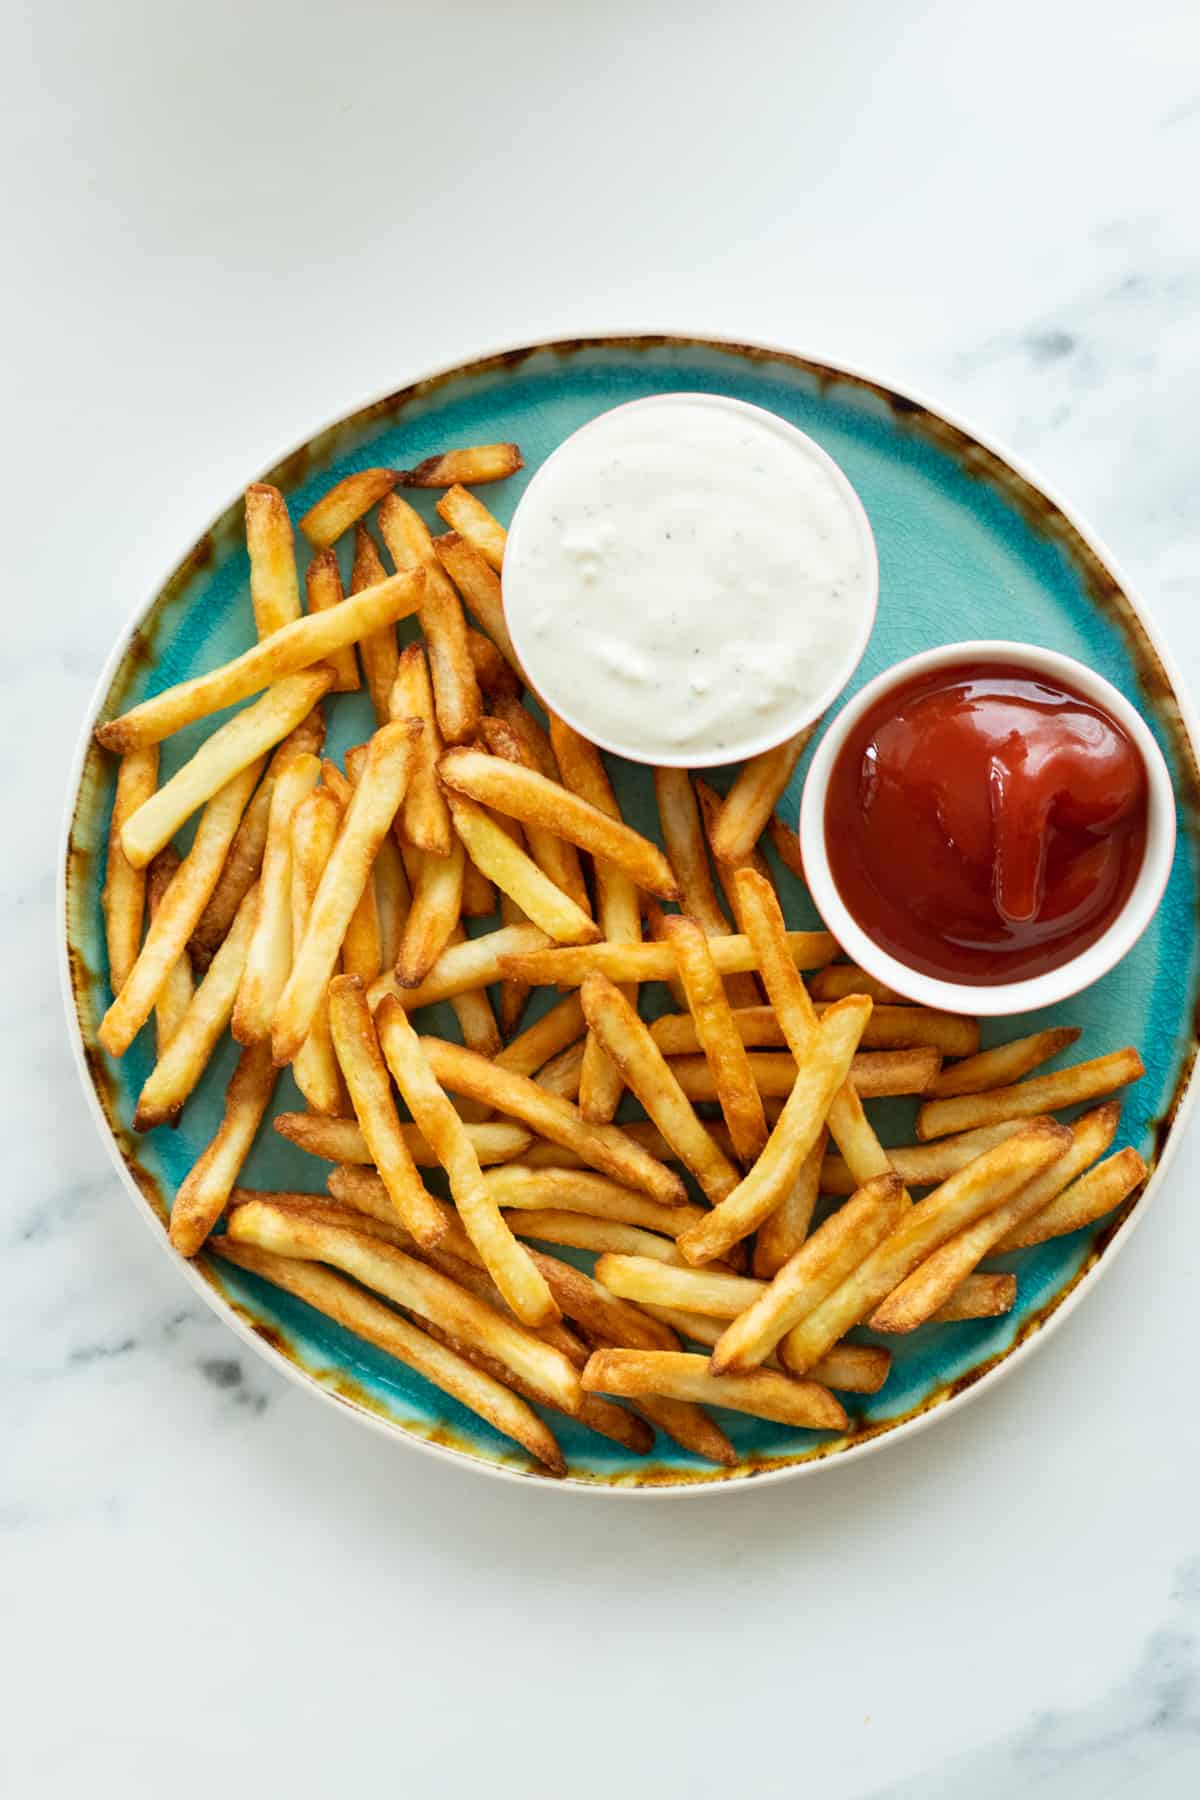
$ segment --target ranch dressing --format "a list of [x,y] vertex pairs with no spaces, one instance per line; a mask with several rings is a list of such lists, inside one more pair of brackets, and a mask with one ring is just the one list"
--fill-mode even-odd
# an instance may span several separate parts
[[504,566],[504,600],[510,631],[534,688],[550,706],[593,740],[640,761],[694,764],[728,762],[778,743],[813,719],[836,695],[861,656],[873,620],[877,575],[871,530],[856,495],[837,465],[811,440],[769,412],[715,395],[667,394],[614,409],[581,429],[545,462],[522,499],[510,532]]

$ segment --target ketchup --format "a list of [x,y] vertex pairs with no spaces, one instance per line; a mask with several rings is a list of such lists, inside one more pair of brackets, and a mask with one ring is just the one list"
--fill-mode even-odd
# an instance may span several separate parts
[[864,930],[886,951],[915,970],[942,979],[989,985],[1040,974],[1059,965],[1099,938],[1121,909],[1136,879],[1145,846],[1147,805],[1145,768],[1133,742],[1108,715],[1083,697],[1015,665],[962,665],[921,674],[882,697],[851,732],[834,765],[827,794],[825,832],[831,871],[844,903]]

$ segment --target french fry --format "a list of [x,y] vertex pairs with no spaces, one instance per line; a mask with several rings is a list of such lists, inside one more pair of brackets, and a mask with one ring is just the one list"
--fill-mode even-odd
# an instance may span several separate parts
[[832,964],[818,970],[811,978],[808,985],[812,1000],[834,1002],[853,993],[868,995],[876,1004],[903,1004],[903,996],[853,964]]
[[403,988],[420,989],[451,942],[461,917],[465,856],[462,841],[455,836],[448,856],[438,857],[423,851],[408,850],[404,859],[412,889],[412,899],[395,969],[396,982]]
[[[681,888],[681,910],[698,922],[708,936],[727,936],[731,928],[717,896],[709,864],[706,829],[702,823],[699,799],[702,783],[697,781],[695,789],[686,769],[656,768],[654,783],[666,851]],[[728,977],[725,986],[731,1007],[753,1006],[758,1000],[757,984],[751,974],[739,974]]]
[[169,1220],[170,1243],[185,1257],[193,1257],[203,1245],[224,1208],[251,1147],[272,1096],[277,1076],[267,1043],[244,1047],[227,1089],[222,1121],[213,1139],[186,1176],[175,1197]]
[[794,1085],[763,1152],[748,1175],[703,1221],[687,1229],[679,1238],[679,1247],[689,1262],[697,1265],[719,1257],[760,1225],[787,1195],[818,1136],[833,1098],[846,1079],[858,1039],[870,1010],[870,1001],[850,996],[822,1018],[803,1063],[798,1066]]
[[385,994],[395,994],[409,1011],[485,988],[500,979],[500,958],[543,946],[549,942],[544,932],[529,924],[504,927],[475,938],[456,938],[454,932],[422,983],[412,988],[402,987],[394,973],[385,973],[370,987],[369,996],[372,1007],[376,1007]]
[[411,895],[400,851],[393,837],[385,834],[377,850],[373,873],[377,913],[379,921],[381,967],[388,975],[394,970],[411,904]]
[[[193,972],[186,946],[172,967],[155,1003],[155,1040],[156,1056],[161,1058],[185,1015],[194,993]],[[178,869],[181,859],[173,847],[168,846],[158,853],[149,866],[147,876],[147,891],[149,915],[152,920],[166,890]]]
[[777,801],[790,780],[811,733],[811,727],[775,748],[750,759],[744,764],[728,793],[713,832],[713,853],[721,863],[738,863],[751,852],[773,812]]
[[[561,779],[558,761],[549,738],[529,712],[517,700],[493,701],[496,717],[481,722],[481,732],[489,750],[513,764],[533,770],[558,787]],[[578,851],[575,846],[543,823],[526,824],[525,834],[530,854],[547,876],[590,915],[591,906]],[[612,816],[620,819],[614,805]]]
[[580,1082],[584,1049],[582,1042],[576,1042],[546,1062],[534,1077],[535,1083],[546,1092],[576,1101]]
[[[373,867],[347,923],[341,949],[341,969],[344,974],[356,976],[366,985],[376,980],[383,969],[382,934]],[[376,859],[385,842],[390,842],[386,833],[376,852]]]
[[250,567],[250,592],[258,636],[261,640],[301,617],[301,611],[292,528],[286,501],[278,489],[267,484],[252,484],[245,492],[246,536]]
[[[579,986],[590,973],[602,973],[617,984],[671,980],[675,973],[674,955],[668,943],[616,944],[603,942],[589,946],[548,948],[543,950],[503,955],[500,973],[538,985]],[[755,969],[757,956],[748,938],[735,933],[728,937],[708,940],[719,973],[723,975]],[[825,932],[787,932],[790,955],[798,968],[820,967],[833,942]]]
[[767,1280],[774,1278],[807,1238],[820,1188],[820,1178],[825,1159],[827,1132],[822,1130],[801,1166],[796,1178],[778,1205],[766,1218],[756,1234],[753,1256],[753,1274]]
[[[301,942],[324,869],[335,844],[342,816],[342,806],[328,788],[318,788],[301,800],[292,817],[291,939],[293,946]],[[318,1114],[337,1115],[350,1110],[331,1038],[327,999],[323,996],[314,1014],[311,1030],[292,1063],[293,1075],[310,1108]]]
[[1001,1252],[1028,1247],[1083,1228],[1111,1211],[1145,1180],[1150,1171],[1135,1147],[1127,1146],[1079,1177],[1042,1210],[1008,1233],[996,1247]]
[[335,651],[414,612],[420,603],[424,582],[423,571],[415,570],[390,578],[327,611],[308,615],[280,629],[240,656],[210,672],[167,689],[119,717],[97,727],[94,735],[105,748],[121,752],[157,742],[178,729],[266,688],[286,676],[326,660]]
[[438,770],[445,785],[521,821],[527,828],[542,826],[582,848],[617,864],[638,886],[671,899],[677,895],[675,879],[661,852],[645,838],[537,772],[476,750],[459,748],[444,753]]
[[765,1116],[746,1050],[735,1025],[728,999],[712,958],[704,931],[695,920],[679,915],[666,919],[666,928],[697,1035],[714,1082],[716,1096],[732,1138],[738,1158],[744,1165],[753,1161],[764,1147],[768,1134]]
[[605,1349],[594,1351],[581,1377],[584,1390],[636,1398],[645,1394],[721,1406],[777,1422],[812,1430],[841,1431],[848,1427],[847,1415],[833,1394],[814,1381],[798,1381],[774,1370],[758,1369],[747,1375],[712,1376],[706,1357],[683,1352],[651,1352],[628,1349]]
[[496,1057],[497,1066],[531,1077],[554,1057],[574,1043],[583,1035],[585,1024],[581,1000],[576,992],[564,997],[536,1022],[512,1040]]
[[[978,1042],[978,1024],[975,1020],[916,1007],[874,1006],[861,1040],[863,1050],[926,1047],[935,1049],[943,1056],[971,1057]],[[733,1009],[733,1024],[747,1049],[787,1047],[787,1037],[773,1006],[756,1005]],[[689,1012],[659,1016],[649,1027],[656,1043],[666,1057],[694,1054],[702,1050],[694,1020]],[[823,1002],[814,1009],[818,1019],[828,1007]],[[940,1076],[930,1092],[940,1092]]]
[[409,842],[419,849],[441,857],[449,856],[452,846],[450,815],[436,774],[436,765],[443,748],[425,654],[420,642],[407,645],[401,653],[388,704],[390,718],[419,717],[424,726],[417,744],[412,773],[403,808],[404,832]]
[[514,443],[497,443],[463,448],[432,455],[410,469],[395,472],[398,484],[410,487],[451,487],[457,484],[476,485],[504,479],[520,470],[524,465],[519,447]]
[[561,891],[490,816],[482,806],[455,794],[450,803],[455,827],[473,863],[518,905],[527,918],[558,943],[573,944],[597,941],[602,936],[594,921],[567,895]]
[[[847,1392],[874,1394],[882,1388],[890,1372],[891,1354],[886,1348],[842,1341],[810,1371],[811,1378],[825,1386]],[[685,1338],[714,1349],[728,1327],[723,1318],[691,1313],[678,1309],[653,1306],[647,1309]],[[767,1366],[780,1367],[775,1356],[767,1356]]]
[[[904,1050],[864,1052],[853,1057],[848,1080],[861,1099],[925,1093],[940,1067],[940,1053],[927,1047]],[[761,1099],[784,1099],[790,1094],[795,1077],[795,1061],[788,1053],[746,1052],[748,1066]],[[704,1056],[671,1058],[668,1065],[686,1096],[693,1101],[717,1101],[719,1096],[713,1070]]]
[[518,1237],[599,1253],[614,1253],[664,1264],[679,1265],[681,1259],[671,1238],[627,1223],[554,1208],[538,1209],[515,1209],[503,1216],[511,1229]]
[[642,1150],[617,1126],[585,1123],[572,1103],[545,1092],[534,1081],[488,1062],[461,1047],[438,1039],[422,1039],[436,1078],[453,1092],[478,1100],[527,1125],[538,1134],[579,1153],[588,1165],[667,1204],[680,1204],[687,1196],[679,1178]]
[[942,1070],[927,1092],[938,1098],[974,1094],[1010,1084],[1024,1076],[1077,1041],[1081,1033],[1079,1027],[1054,1027],[971,1056]]
[[204,808],[191,848],[165,894],[130,973],[96,1032],[101,1046],[111,1056],[123,1055],[145,1022],[174,963],[182,953],[217,881],[240,818],[262,769],[261,761],[240,771]]
[[903,1213],[904,1201],[901,1183],[894,1175],[879,1175],[867,1183],[805,1241],[755,1300],[735,1318],[712,1353],[713,1374],[743,1371],[760,1365],[790,1329],[836,1290],[889,1234]]
[[519,698],[522,684],[497,647],[486,635],[468,624],[467,639],[469,652],[482,695],[493,705],[497,700],[510,701]]
[[[362,635],[359,644],[359,655],[367,688],[372,702],[377,723],[384,723],[389,717],[390,697],[398,666],[399,653],[394,623],[388,621],[378,629]],[[356,595],[386,581],[386,572],[376,543],[366,526],[360,523],[355,527],[355,541],[351,577],[351,596]],[[412,572],[403,565],[403,572]]]
[[707,1460],[729,1467],[736,1466],[739,1460],[737,1451],[727,1436],[700,1406],[685,1401],[643,1394],[637,1399],[638,1410],[656,1427],[681,1447]]
[[466,1231],[510,1309],[526,1324],[539,1325],[559,1315],[547,1284],[502,1217],[498,1204],[486,1184],[469,1136],[460,1117],[438,1083],[420,1042],[403,1008],[393,999],[384,999],[378,1015],[379,1040],[386,1062],[416,1124],[446,1170],[453,1198]]
[[[357,1120],[339,1117],[322,1117],[307,1113],[280,1113],[274,1119],[274,1130],[307,1152],[339,1164],[372,1164],[373,1158]],[[520,1126],[506,1121],[467,1124],[466,1128],[481,1164],[500,1163],[519,1156],[531,1146],[531,1134]],[[401,1123],[401,1132],[414,1162],[420,1167],[438,1167],[436,1155],[413,1124]]]
[[1001,1316],[1011,1311],[1016,1299],[1017,1287],[1016,1277],[1010,1273],[984,1273],[976,1272],[967,1277],[954,1294],[933,1316],[933,1322],[943,1323],[958,1322]]
[[1036,1223],[1036,1217],[1108,1148],[1119,1122],[1120,1106],[1111,1101],[1076,1120],[1070,1128],[1071,1142],[1062,1155],[1008,1200],[956,1234],[920,1263],[885,1299],[870,1317],[871,1328],[887,1333],[909,1333],[935,1315],[983,1258],[1021,1232],[1021,1228]]
[[[344,601],[345,596],[336,554],[332,548],[321,549],[310,561],[305,578],[308,613],[316,613],[328,610]],[[352,646],[344,646],[329,656],[328,665],[334,672],[333,692],[356,692],[361,686],[357,663]]]
[[727,1272],[695,1269],[669,1263],[666,1259],[637,1252],[606,1252],[598,1257],[594,1275],[613,1295],[642,1304],[651,1304],[724,1319],[736,1319],[760,1300],[765,1284]]
[[464,918],[475,917],[490,917],[497,912],[497,893],[493,885],[468,856],[464,865],[463,891],[461,911]]
[[327,491],[299,520],[300,528],[314,548],[321,551],[332,545],[396,485],[396,472],[382,467],[353,472]]
[[459,596],[437,557],[430,534],[419,514],[395,492],[382,501],[378,516],[380,529],[397,569],[422,569],[426,577],[420,611],[439,727],[446,743],[458,744],[471,739],[478,727],[482,712],[481,696],[468,643],[466,623]]
[[983,1154],[928,1195],[920,1204],[905,1211],[891,1233],[838,1288],[791,1328],[782,1341],[780,1355],[789,1368],[800,1373],[824,1356],[850,1327],[872,1313],[878,1305],[923,1259],[964,1228],[1002,1204],[1062,1154],[1070,1143],[1070,1133],[1052,1120],[1039,1120]]
[[449,527],[479,553],[496,573],[501,572],[507,537],[506,530],[481,501],[460,484],[454,484],[436,502],[436,511]]
[[519,679],[526,683],[527,678],[508,631],[504,609],[500,578],[480,551],[454,530],[432,540],[441,565],[468,607]]
[[296,950],[292,969],[275,1014],[271,1037],[277,1063],[292,1061],[307,1035],[341,947],[348,921],[370,876],[379,843],[389,830],[404,793],[418,723],[410,720],[381,726],[371,739],[366,768],[351,798],[339,838],[328,861],[311,908],[304,938]]
[[687,1204],[666,1206],[590,1170],[536,1169],[514,1160],[504,1167],[492,1169],[484,1179],[498,1206],[519,1211],[550,1211],[580,1214],[592,1220],[614,1222],[657,1233],[673,1239],[680,1229],[703,1214],[703,1209]]
[[322,783],[334,795],[344,812],[349,808],[354,792],[354,786],[340,768],[329,757],[322,760]]
[[423,1186],[400,1125],[392,1098],[388,1071],[359,979],[342,975],[329,983],[329,1017],[333,1043],[362,1134],[400,1222],[423,1248],[434,1248],[445,1235],[446,1225],[441,1211]]
[[495,1377],[480,1370],[455,1351],[438,1342],[358,1286],[313,1261],[282,1257],[221,1237],[209,1245],[221,1258],[262,1277],[313,1307],[356,1336],[396,1358],[523,1447],[553,1474],[563,1476],[567,1465],[551,1431],[521,1398]]
[[[669,940],[666,928],[667,912],[653,896],[642,895],[640,900],[648,937],[655,943],[669,947]],[[679,1008],[686,1010],[687,1001],[681,985],[674,971],[674,953],[672,949],[671,956],[671,972],[666,979],[673,1000]],[[626,984],[626,990],[632,1002],[636,999],[636,992],[632,984]]]
[[773,811],[767,821],[767,833],[770,844],[787,870],[802,882],[807,881],[797,832],[785,824],[777,812]]
[[724,1199],[739,1183],[737,1168],[716,1145],[684,1095],[641,1020],[617,987],[601,975],[592,975],[583,982],[581,997],[588,1024],[620,1071],[625,1082],[714,1203]]
[[241,1044],[256,1043],[270,1037],[273,1016],[291,969],[293,947],[292,930],[292,821],[298,805],[314,790],[320,771],[319,758],[309,753],[288,763],[274,786],[258,896],[257,914],[232,1020],[233,1037]]
[[[983,1151],[1012,1136],[1023,1127],[1024,1120],[1013,1120],[939,1140],[927,1145],[889,1146],[885,1154],[894,1170],[908,1186],[934,1186],[965,1166]],[[826,1154],[820,1172],[819,1191],[832,1196],[849,1196],[859,1185],[843,1156],[831,1152]]]
[[917,1111],[916,1136],[923,1141],[1015,1118],[1027,1117],[1098,1098],[1141,1077],[1145,1068],[1137,1050],[1130,1047],[1046,1075],[1034,1077],[1014,1085],[991,1089],[984,1093],[928,1101]]
[[258,1201],[239,1207],[231,1216],[227,1232],[233,1243],[247,1243],[278,1254],[328,1263],[399,1305],[489,1355],[562,1410],[573,1413],[579,1408],[580,1376],[562,1353],[473,1295],[435,1269],[385,1241],[349,1227],[325,1224]]
[[100,901],[104,917],[111,993],[117,997],[139,955],[146,893],[146,877],[143,866],[131,864],[121,844],[124,825],[155,793],[158,769],[158,746],[150,745],[123,755],[118,767],[115,795],[109,833],[105,881]]

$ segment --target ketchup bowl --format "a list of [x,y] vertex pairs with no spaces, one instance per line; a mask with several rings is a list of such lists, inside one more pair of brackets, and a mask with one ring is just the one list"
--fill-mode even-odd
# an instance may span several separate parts
[[1003,1017],[1055,1004],[1102,978],[1133,947],[1159,906],[1170,872],[1176,833],[1174,798],[1166,762],[1141,714],[1115,687],[1073,658],[1039,647],[995,639],[952,644],[906,659],[867,684],[829,726],[814,755],[802,795],[799,834],[808,886],[821,917],[847,954],[869,974],[907,998],[942,1010]]

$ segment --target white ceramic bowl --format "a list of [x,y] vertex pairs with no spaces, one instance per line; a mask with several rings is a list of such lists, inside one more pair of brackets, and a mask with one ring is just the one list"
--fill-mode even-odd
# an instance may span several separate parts
[[[546,458],[521,497],[508,530],[503,570],[506,620],[513,642],[533,686],[545,703],[571,726],[607,750],[634,762],[693,768],[732,764],[774,748],[820,718],[843,690],[864,654],[875,622],[879,582],[877,550],[870,522],[857,492],[838,463],[810,436],[768,410],[724,395],[670,391],[609,409],[575,431]],[[530,559],[526,548],[539,530],[539,500],[564,460],[573,459],[591,435],[604,430],[616,415],[675,405],[682,401],[723,409],[769,423],[775,435],[791,443],[804,459],[822,466],[858,528],[864,583],[864,606],[859,628],[847,639],[834,676],[819,695],[797,703],[784,719],[777,718],[766,731],[706,747],[693,745],[673,752],[664,747],[649,755],[645,748],[621,741],[589,717],[586,702],[588,663],[581,657],[575,664],[579,684],[563,684],[528,624],[523,598]],[[530,597],[537,592],[531,575]]]
[[[867,972],[912,1000],[938,1009],[981,1016],[1008,1016],[1059,1003],[1102,977],[1132,948],[1156,912],[1169,876],[1176,836],[1175,804],[1169,772],[1154,737],[1137,709],[1111,684],[1075,659],[1040,647],[997,640],[977,640],[949,645],[905,659],[868,683],[840,713],[823,736],[809,768],[801,803],[799,834],[808,887],[823,920],[848,955]],[[1146,847],[1141,869],[1121,912],[1098,940],[1056,968],[1035,977],[987,986],[940,980],[914,970],[881,948],[855,920],[842,900],[830,870],[825,837],[826,794],[833,765],[853,728],[879,699],[916,676],[949,666],[990,663],[1017,665],[1076,691],[1105,711],[1125,730],[1140,752],[1146,770],[1148,810]]]

